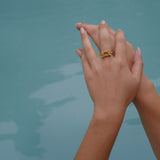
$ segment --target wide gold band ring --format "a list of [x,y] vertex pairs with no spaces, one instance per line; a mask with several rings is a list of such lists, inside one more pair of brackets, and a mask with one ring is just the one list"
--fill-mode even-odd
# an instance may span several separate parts
[[113,53],[113,51],[111,50],[105,50],[101,52],[100,55],[101,58],[108,57],[112,55]]

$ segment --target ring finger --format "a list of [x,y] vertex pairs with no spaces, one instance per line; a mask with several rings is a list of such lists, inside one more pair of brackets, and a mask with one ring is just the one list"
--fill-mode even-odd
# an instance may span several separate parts
[[114,53],[114,40],[110,33],[109,34],[109,29],[105,21],[103,20],[99,26],[99,35],[100,49],[100,53],[105,51],[109,52],[107,51],[113,51]]

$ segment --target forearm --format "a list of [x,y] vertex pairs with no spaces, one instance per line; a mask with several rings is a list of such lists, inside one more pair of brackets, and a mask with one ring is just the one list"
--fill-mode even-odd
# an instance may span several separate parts
[[110,113],[108,112],[106,116],[101,116],[94,114],[87,131],[85,136],[78,151],[76,155],[75,160],[104,160],[108,159],[115,140],[121,125],[123,120],[124,114],[125,113]]
[[148,80],[146,76],[144,75],[143,79],[141,82],[144,84],[141,84],[139,92],[134,101],[134,105],[135,104],[138,111],[144,128],[149,139],[154,152],[157,158],[160,159],[160,120],[160,98],[152,82]]

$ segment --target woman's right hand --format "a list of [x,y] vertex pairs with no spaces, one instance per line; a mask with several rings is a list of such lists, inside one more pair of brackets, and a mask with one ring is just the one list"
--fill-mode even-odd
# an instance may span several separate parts
[[[91,25],[84,23],[78,23],[77,22],[76,27],[79,31],[82,26],[85,30],[86,30],[88,34],[92,39],[93,41],[96,45],[100,52],[100,48],[99,33],[99,25]],[[134,56],[135,52],[133,47],[130,43],[126,41],[127,45],[127,61],[130,68],[131,68],[132,65],[134,60]],[[116,33],[113,29],[108,26],[107,25],[108,29],[108,34],[109,32],[108,36],[111,41],[113,41],[114,45],[115,43],[115,37]]]
[[124,113],[127,107],[134,97],[138,88],[140,82],[143,64],[140,53],[140,49],[134,56],[134,60],[132,65],[130,69],[127,63],[127,46],[124,34],[122,31],[117,31],[115,37],[115,41],[109,38],[108,34],[108,28],[106,22],[102,21],[99,27],[99,41],[100,47],[99,45],[100,52],[107,50],[113,50],[115,54],[110,57],[104,58],[99,57],[96,52],[93,48],[90,42],[87,34],[83,28],[81,28],[81,37],[83,46],[83,50],[80,54],[77,52],[80,56],[82,61],[83,68],[87,86],[91,97],[95,105],[94,113],[102,115],[105,113],[118,112],[122,111]]
[[[160,98],[152,82],[146,77],[144,73],[142,73],[142,76],[139,87],[133,102],[138,110],[144,128],[146,132],[150,142],[153,150],[158,160],[159,158],[160,160],[160,151],[159,153],[160,147],[160,139],[159,137],[160,133],[160,129],[159,125],[160,121]],[[99,46],[99,42],[98,31],[99,33],[98,26],[96,25],[80,24],[76,24],[77,28],[78,29],[83,26],[88,33],[96,44],[98,46]],[[127,59],[129,67],[132,64],[133,56],[135,53],[135,52],[132,46],[128,43],[127,44]],[[110,38],[112,39],[115,39],[115,32],[110,28],[109,29]]]
[[[91,25],[84,23],[78,23],[77,22],[76,27],[79,31],[82,26],[85,30],[86,30],[88,34],[92,39],[96,45],[100,52],[99,32],[99,28],[98,30],[99,26],[97,25]],[[150,88],[146,87],[148,86],[152,86],[152,82],[148,79],[144,73],[143,71],[141,81],[137,92],[135,97],[133,101],[136,102],[143,101],[145,98],[144,93],[148,93],[150,89]],[[129,42],[125,42],[127,43],[127,59],[128,65],[131,69],[132,64],[133,64],[135,52],[133,47]],[[113,41],[115,42],[115,35],[116,33],[112,28],[108,27],[109,34],[109,38]]]

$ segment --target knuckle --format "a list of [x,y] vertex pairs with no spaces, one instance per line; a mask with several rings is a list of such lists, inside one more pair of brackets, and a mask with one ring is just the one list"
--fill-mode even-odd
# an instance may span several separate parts
[[84,54],[81,54],[81,61],[84,62],[86,58]]
[[108,69],[106,70],[110,70],[111,72],[112,68],[112,65],[109,63],[108,63],[104,66]]
[[82,43],[83,42],[86,40],[86,35],[85,34],[81,34]]
[[104,32],[106,33],[101,36],[101,41],[107,42],[108,43],[112,42],[112,37],[107,33],[109,32]]
[[120,29],[117,31],[119,35],[123,35],[124,37],[124,32]]
[[125,39],[122,38],[124,37],[121,37],[118,39],[119,43],[125,43]]
[[115,34],[115,32],[112,28],[108,27],[110,34],[112,34],[113,37]]
[[107,38],[111,43],[113,40],[113,38],[109,33]]
[[123,31],[122,30],[118,30],[117,33],[117,40],[122,43],[126,42],[125,41],[125,36]]
[[86,29],[87,25],[86,23],[82,23],[82,27]]
[[100,29],[105,27],[105,25],[103,24],[99,24],[99,27]]
[[113,67],[112,61],[109,61],[111,60],[106,59],[105,63],[102,64],[102,67],[107,69],[108,70],[112,70],[112,65]]
[[84,49],[87,53],[88,52],[90,51],[90,46],[86,43],[85,42]]
[[107,30],[108,32],[108,29],[107,24],[99,24],[99,30]]
[[109,41],[109,39],[108,35],[104,35],[100,37],[100,39],[103,43],[104,40],[104,42]]
[[119,68],[120,69],[124,67],[125,66],[123,60],[122,59],[118,59],[116,65],[117,63],[117,65]]
[[113,44],[114,44],[115,40],[114,36],[110,35],[110,39]]
[[101,69],[101,66],[96,63],[94,63],[94,71],[96,74],[100,73]]
[[127,45],[131,48],[132,47],[131,43],[127,42]]
[[127,44],[131,51],[134,51],[134,48],[132,44],[128,42],[127,43]]
[[84,39],[83,42],[83,48],[86,52],[90,52],[92,48],[90,44],[87,39]]
[[94,35],[98,32],[97,31],[96,29],[92,29],[91,31],[90,29],[90,34],[93,35]]
[[92,53],[92,47],[91,49],[90,45],[86,45],[85,44],[84,49],[86,53],[86,54],[90,54],[91,51]]
[[85,76],[86,81],[92,81],[93,77],[91,73],[87,73]]

